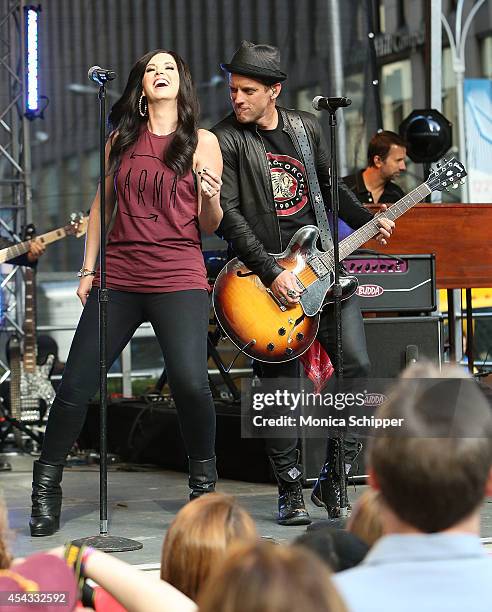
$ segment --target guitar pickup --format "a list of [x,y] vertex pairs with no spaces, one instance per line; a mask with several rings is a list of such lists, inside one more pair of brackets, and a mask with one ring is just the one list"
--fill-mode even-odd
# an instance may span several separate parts
[[322,278],[329,274],[330,270],[318,256],[314,256],[307,260],[307,263],[314,272],[318,277],[318,278]]
[[280,309],[281,311],[285,312],[287,309],[287,307],[279,301],[279,300],[268,287],[266,290],[266,291],[274,301]]

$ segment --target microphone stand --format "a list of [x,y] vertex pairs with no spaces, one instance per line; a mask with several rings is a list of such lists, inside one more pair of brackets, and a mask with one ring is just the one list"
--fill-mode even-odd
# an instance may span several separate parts
[[121,552],[137,550],[144,546],[141,542],[118,536],[110,536],[108,532],[107,487],[107,326],[107,308],[109,297],[106,285],[106,172],[105,154],[106,134],[106,83],[107,79],[100,75],[98,96],[99,102],[99,112],[100,184],[99,192],[100,200],[100,253],[99,257],[100,271],[100,287],[98,291],[99,313],[99,346],[100,368],[100,531],[99,535],[74,540],[72,544],[90,546],[106,552]]
[[[341,309],[342,287],[340,283],[339,272],[340,255],[339,250],[339,228],[338,224],[339,212],[338,167],[337,152],[336,129],[337,124],[336,115],[337,106],[328,106],[329,117],[331,154],[330,165],[331,187],[331,196],[333,216],[333,250],[334,272],[334,283],[333,287],[336,349],[335,354],[335,372],[338,388],[343,377],[343,361],[342,328]],[[345,437],[342,428],[337,437],[339,446],[338,453],[338,464],[340,479],[340,519],[345,519],[348,515],[347,476],[345,470]]]

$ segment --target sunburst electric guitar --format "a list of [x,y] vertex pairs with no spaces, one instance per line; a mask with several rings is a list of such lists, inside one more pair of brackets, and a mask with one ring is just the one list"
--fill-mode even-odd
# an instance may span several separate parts
[[[318,330],[320,312],[324,305],[333,302],[332,289],[334,282],[334,263],[333,250],[322,252],[315,247],[320,231],[314,226],[306,226],[298,230],[283,253],[273,255],[282,267],[294,273],[301,288],[300,303],[290,307],[283,305],[252,271],[236,258],[227,263],[218,276],[214,285],[213,302],[216,317],[222,328],[239,350],[257,360],[271,363],[288,361],[302,355],[314,341]],[[444,159],[436,165],[425,182],[391,206],[383,213],[378,213],[367,223],[339,243],[340,260],[344,259],[379,232],[378,220],[382,216],[394,221],[432,192],[451,187],[456,188],[467,174],[463,165],[454,158],[449,161]],[[353,276],[343,276],[339,278],[342,286],[342,299],[347,299],[356,291],[358,284],[357,278]]]

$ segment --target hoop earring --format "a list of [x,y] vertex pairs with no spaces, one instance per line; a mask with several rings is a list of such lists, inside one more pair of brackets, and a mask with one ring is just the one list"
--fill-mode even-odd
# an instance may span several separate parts
[[144,117],[147,115],[148,107],[148,103],[143,93],[140,97],[138,105],[139,112],[140,116]]

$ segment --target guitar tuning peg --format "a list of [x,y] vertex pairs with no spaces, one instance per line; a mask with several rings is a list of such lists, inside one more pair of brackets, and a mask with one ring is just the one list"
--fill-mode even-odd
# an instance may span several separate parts
[[442,181],[442,186],[445,187],[446,187],[447,183],[446,181]]
[[465,178],[461,178],[459,182],[461,183],[459,184],[463,184],[461,185],[465,184],[466,180],[465,182]]
[[446,164],[448,160],[445,158],[443,158],[442,161],[443,164]]

